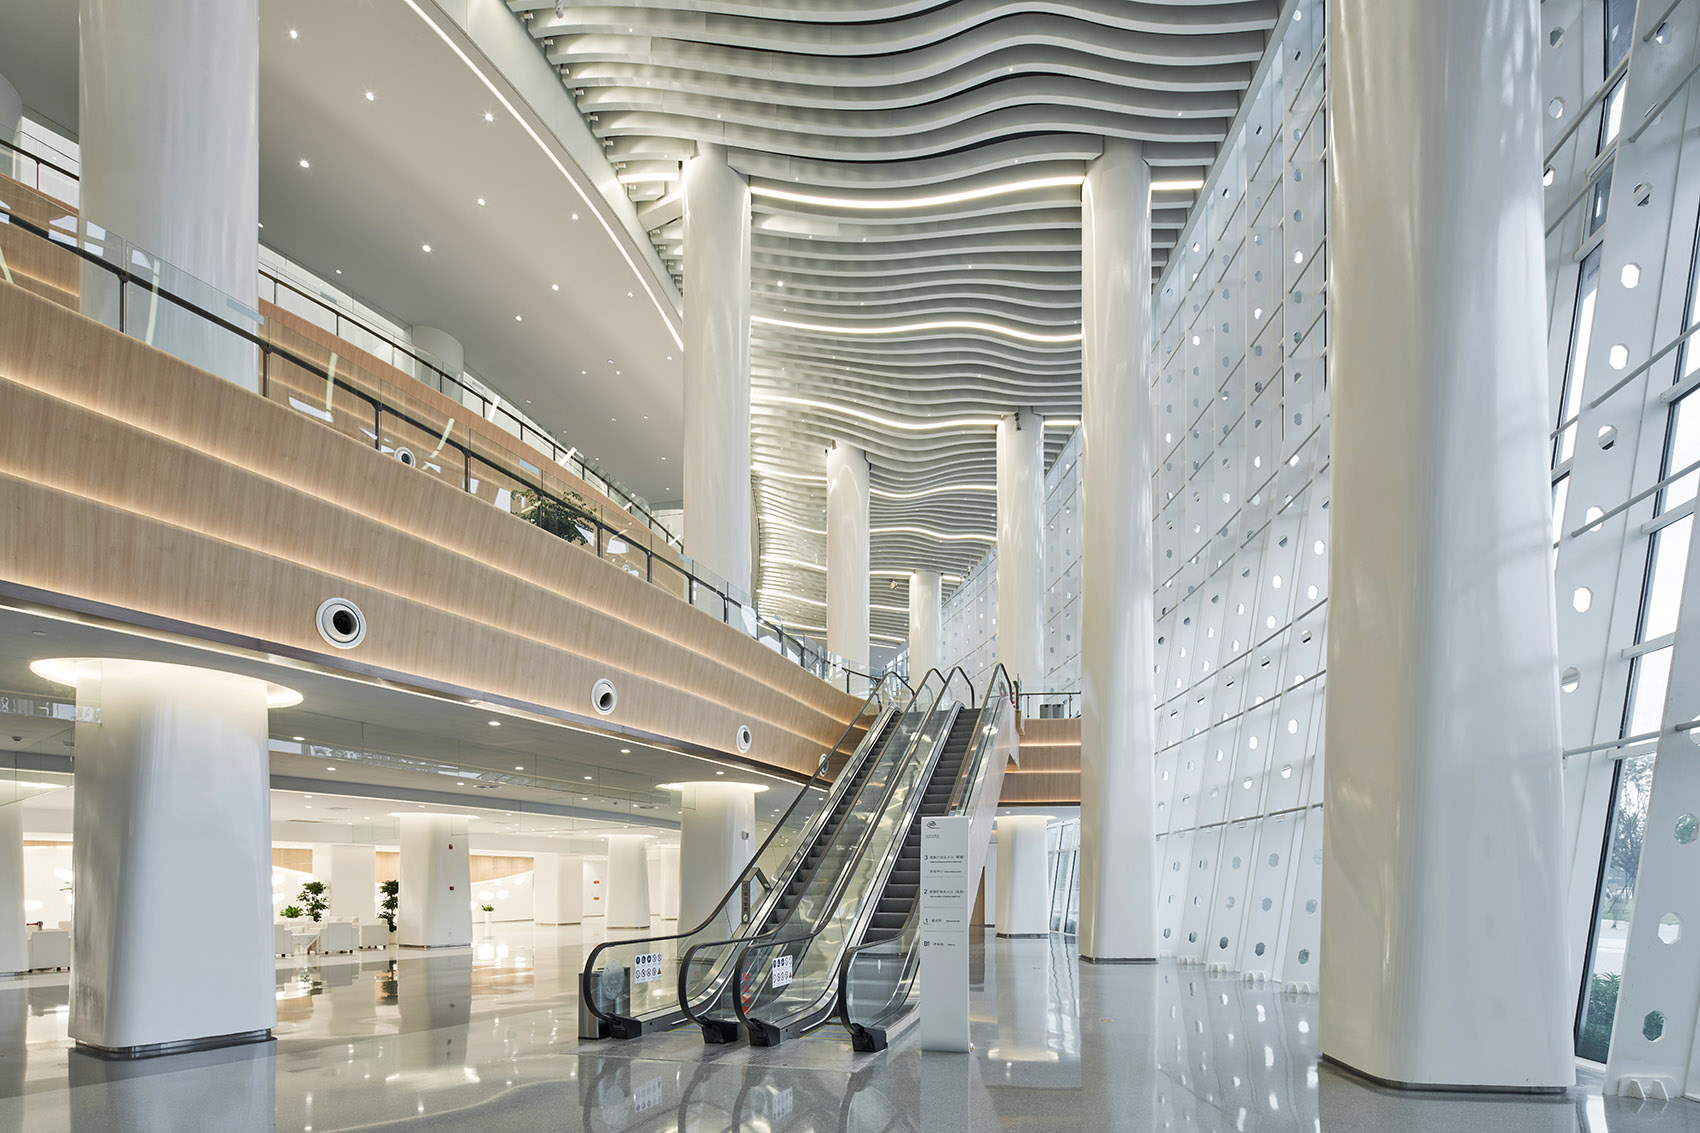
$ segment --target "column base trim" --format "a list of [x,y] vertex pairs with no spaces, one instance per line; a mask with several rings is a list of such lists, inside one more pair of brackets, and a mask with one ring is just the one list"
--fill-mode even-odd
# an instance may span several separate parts
[[1324,1053],[1320,1059],[1343,1073],[1383,1088],[1411,1092],[1465,1093],[1478,1094],[1505,1094],[1525,1096],[1563,1097],[1568,1094],[1569,1086],[1523,1086],[1408,1082],[1380,1077],[1346,1063],[1335,1057]]
[[1157,957],[1144,958],[1140,957],[1125,958],[1105,957],[1094,957],[1081,953],[1079,958],[1082,962],[1103,965],[1157,964]]
[[461,944],[452,943],[430,944],[406,944],[398,943],[397,948],[427,950],[447,948],[468,947],[472,947],[472,942],[471,941]]
[[246,1032],[152,1044],[144,1044],[122,1047],[107,1047],[80,1039],[75,1040],[77,1048],[109,1059],[128,1060],[275,1041],[270,1027]]
[[1011,933],[995,932],[995,936],[1006,939],[1034,939],[1047,938],[1055,934],[1049,932],[1035,933]]

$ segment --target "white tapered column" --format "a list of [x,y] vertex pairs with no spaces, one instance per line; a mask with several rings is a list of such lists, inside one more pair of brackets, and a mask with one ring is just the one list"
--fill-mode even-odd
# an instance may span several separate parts
[[442,947],[472,943],[470,860],[465,819],[447,815],[427,813],[401,815],[397,943],[409,947]]
[[1044,691],[1044,588],[1045,552],[1044,497],[1045,455],[1042,417],[1025,409],[1001,418],[997,427],[997,655],[1012,678],[1031,691]]
[[365,922],[377,920],[376,865],[376,847],[364,844],[329,846],[330,874],[329,915],[333,917],[350,917]]
[[869,518],[869,464],[862,449],[838,441],[827,451],[827,650],[843,658],[857,672],[867,673],[869,665],[870,605]]
[[1575,989],[1568,974],[1564,931],[1558,683],[1550,557],[1549,418],[1545,332],[1541,114],[1537,65],[1543,47],[1536,0],[1454,0],[1421,6],[1340,0],[1329,6],[1332,89],[1329,244],[1332,453],[1320,1042],[1323,1055],[1391,1084],[1529,1089],[1568,1087],[1575,1077],[1569,1033]]
[[1152,479],[1150,175],[1139,144],[1107,138],[1103,155],[1089,165],[1083,193],[1083,332],[1081,665],[1083,691],[1079,946],[1081,957],[1098,960],[1154,960],[1157,953],[1156,915],[1158,861],[1155,842],[1154,601]]
[[729,166],[723,148],[703,143],[683,167],[685,245],[683,463],[684,539],[690,555],[747,595],[751,584],[750,386],[750,200],[747,182]]
[[581,859],[555,854],[538,854],[534,860],[535,921],[540,924],[576,924],[582,922],[583,910],[584,872]]
[[[116,247],[117,236],[165,263],[158,285],[252,331],[258,324],[225,301],[226,295],[257,316],[258,222],[258,0],[189,5],[166,0],[80,0],[79,142],[81,159],[80,210],[92,244],[108,249],[148,281],[126,296],[125,330],[183,359],[249,388],[258,388],[257,356],[251,344],[152,296],[153,262],[144,267]],[[117,290],[109,272],[84,266],[83,312],[115,326],[119,315]]]
[[[73,912],[70,1038],[101,1049],[134,1051],[171,1044],[261,1037],[276,1021],[273,959],[267,683],[248,677],[182,666],[127,660],[83,660],[40,675],[76,685],[78,705],[73,830]],[[182,946],[183,925],[195,925],[197,947]]]
[[652,853],[658,864],[656,890],[652,895],[653,906],[658,917],[664,920],[678,920],[680,907],[680,845],[672,843],[652,846]]
[[1047,818],[1041,815],[999,816],[997,823],[999,858],[996,887],[996,927],[999,936],[1030,936],[1048,934],[1050,930],[1050,891],[1048,871]]
[[[700,782],[682,784],[680,845],[678,853],[679,885],[678,919],[681,932],[695,929],[709,918],[738,879],[756,849],[754,822],[756,786],[742,783]],[[721,926],[728,931],[736,927],[738,915],[735,911],[724,918]]]
[[[0,805],[0,973],[22,972],[28,969],[25,923],[22,805],[19,800]],[[9,793],[16,799],[17,794],[15,790]]]
[[648,929],[651,916],[647,853],[648,837],[644,835],[608,835],[609,860],[606,902],[606,924],[608,929]]
[[942,584],[940,572],[932,570],[916,570],[910,575],[908,612],[909,628],[909,671],[911,684],[918,684],[930,670],[941,665],[941,636]]

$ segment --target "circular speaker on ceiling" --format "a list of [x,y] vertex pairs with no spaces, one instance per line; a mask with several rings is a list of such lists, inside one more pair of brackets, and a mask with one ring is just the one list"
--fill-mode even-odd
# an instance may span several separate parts
[[747,753],[753,742],[753,733],[748,725],[739,725],[736,734],[736,743],[739,753]]
[[316,623],[321,636],[330,644],[341,649],[351,649],[362,643],[367,631],[366,619],[360,608],[346,598],[329,598],[321,604],[316,614]]
[[612,682],[604,678],[596,681],[593,687],[591,697],[593,706],[599,714],[607,715],[613,712],[617,702],[617,691]]

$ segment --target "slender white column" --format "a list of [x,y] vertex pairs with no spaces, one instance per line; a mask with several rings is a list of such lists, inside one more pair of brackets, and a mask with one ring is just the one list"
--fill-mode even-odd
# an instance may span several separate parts
[[932,570],[912,571],[909,582],[909,668],[911,684],[918,684],[929,670],[938,667],[942,661],[941,642],[942,583],[940,573]]
[[375,922],[377,918],[376,869],[376,848],[370,845],[332,845],[329,849],[330,872],[327,881],[330,887],[329,900],[329,915],[333,917],[352,917],[364,922]]
[[[185,5],[168,0],[81,0],[79,131],[81,151],[81,211],[93,243],[113,249],[112,233],[166,263],[159,285],[252,330],[255,326],[223,300],[228,295],[251,311],[257,309],[258,229],[258,0]],[[256,353],[246,341],[218,330],[135,287],[126,298],[126,329],[175,355],[249,388],[258,388]],[[84,266],[83,312],[116,326],[119,299],[109,272]]]
[[1000,865],[997,875],[997,899],[996,922],[998,936],[1030,936],[1050,933],[1049,905],[1050,897],[1047,852],[1047,817],[1038,815],[999,816],[997,826]]
[[[707,920],[736,881],[755,851],[754,814],[755,785],[740,783],[702,782],[683,784],[679,870],[679,919],[681,931],[693,930]],[[729,916],[722,924],[727,931],[736,927],[737,916]]]
[[403,814],[400,819],[400,846],[397,943],[409,947],[440,947],[472,943],[470,860],[465,820],[442,814]]
[[[252,678],[176,665],[124,660],[66,662],[63,675],[38,672],[76,686],[78,706],[72,864],[76,899],[73,912],[70,1036],[79,1042],[111,1051],[261,1035],[276,1023],[272,946],[268,723],[268,685]],[[195,925],[196,948],[182,947],[182,926]]]
[[997,427],[997,656],[1011,676],[1031,691],[1044,691],[1044,582],[1045,560],[1043,419],[1038,414],[1024,410],[1002,417]]
[[648,838],[643,835],[608,835],[609,858],[606,924],[610,930],[627,928],[648,929],[651,918],[647,856]]
[[24,900],[25,896],[24,877],[22,811],[21,801],[0,805],[0,974],[28,970]]
[[868,672],[870,623],[869,502],[870,497],[869,464],[862,449],[837,441],[827,452],[827,648],[859,672]]
[[722,147],[702,143],[696,156],[684,162],[683,183],[685,236],[683,497],[685,517],[685,544],[692,557],[748,595],[751,582],[750,393],[750,200],[747,182],[729,166]]
[[1564,1088],[1575,1078],[1569,1035],[1573,996],[1564,947],[1558,675],[1551,576],[1541,131],[1537,62],[1542,50],[1536,0],[1484,0],[1411,6],[1372,0],[1338,0],[1329,8],[1332,68],[1330,261],[1332,481],[1320,1043],[1324,1055],[1392,1084]]
[[534,860],[535,920],[541,924],[576,924],[581,922],[583,913],[583,867],[580,859],[554,854],[538,854]]
[[607,857],[595,857],[585,859],[582,864],[582,876],[583,894],[582,907],[584,916],[605,917],[607,903],[606,892],[608,887],[609,865]]
[[1139,144],[1107,138],[1103,155],[1089,166],[1083,192],[1082,614],[1081,890],[1078,947],[1083,958],[1099,960],[1154,960],[1157,953],[1156,923],[1158,862],[1155,840],[1155,661],[1152,480],[1150,175]]
[[652,895],[657,916],[665,920],[675,920],[679,919],[681,866],[680,845],[669,843],[653,847],[654,858],[658,862],[656,894]]

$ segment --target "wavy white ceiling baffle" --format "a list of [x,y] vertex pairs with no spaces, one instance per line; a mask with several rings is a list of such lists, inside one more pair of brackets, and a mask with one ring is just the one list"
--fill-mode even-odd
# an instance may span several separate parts
[[994,543],[995,418],[1023,406],[1061,423],[1047,428],[1048,460],[1060,449],[1080,411],[1080,180],[1106,135],[1141,139],[1153,168],[1153,263],[1160,273],[1278,21],[1280,0],[956,0],[656,1],[600,5],[509,0],[576,100],[677,276],[684,238],[676,198],[680,166],[700,141],[722,144],[751,185],[753,205],[752,449],[761,556],[756,579],[762,612],[800,630],[825,626],[825,447],[836,438],[865,448],[872,463],[873,632],[876,646],[906,635],[906,572],[923,566],[960,576]]

